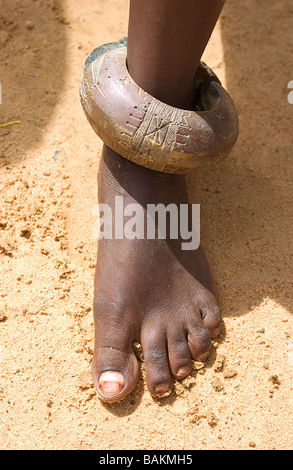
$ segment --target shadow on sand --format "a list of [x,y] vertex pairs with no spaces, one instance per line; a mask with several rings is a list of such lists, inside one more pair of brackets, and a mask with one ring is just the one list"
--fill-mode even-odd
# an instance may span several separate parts
[[26,151],[38,145],[54,112],[55,107],[58,102],[64,85],[66,56],[67,50],[66,27],[63,16],[62,5],[62,0],[55,0],[50,2],[43,0],[37,2],[10,0],[2,0],[0,12],[0,39],[1,53],[0,78],[2,93],[2,103],[0,107],[0,123],[20,121],[20,124],[0,128],[0,163],[5,165],[16,162],[24,156]]

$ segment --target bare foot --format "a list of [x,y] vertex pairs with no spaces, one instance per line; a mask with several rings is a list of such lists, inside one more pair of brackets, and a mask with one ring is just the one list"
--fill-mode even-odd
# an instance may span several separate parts
[[[192,360],[206,358],[210,349],[211,339],[219,334],[221,319],[220,312],[214,296],[214,288],[211,273],[204,253],[201,247],[192,251],[182,251],[180,240],[138,239],[104,239],[99,241],[97,266],[95,280],[94,310],[95,328],[95,345],[92,368],[94,383],[102,399],[113,402],[121,400],[134,389],[138,379],[139,371],[137,360],[132,348],[133,342],[140,342],[143,349],[146,371],[147,386],[152,395],[161,396],[171,391],[174,378],[182,379],[190,373],[192,366]],[[99,203],[105,203],[114,209],[115,196],[123,195],[125,204],[138,203],[145,209],[146,204],[170,203],[181,204],[188,202],[184,176],[161,174],[138,166],[119,156],[105,146],[99,176]]]

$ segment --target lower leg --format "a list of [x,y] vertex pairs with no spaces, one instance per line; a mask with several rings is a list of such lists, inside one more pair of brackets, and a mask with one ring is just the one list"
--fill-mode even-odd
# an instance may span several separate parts
[[133,79],[141,88],[160,100],[170,105],[187,109],[191,106],[193,82],[197,67],[224,4],[226,0],[187,0],[181,1],[173,0],[130,0],[127,58],[128,68]]
[[[94,382],[102,397],[110,401],[116,401],[126,396],[135,386],[138,376],[138,365],[132,349],[132,341],[140,341],[143,347],[148,388],[154,396],[170,391],[172,385],[172,376],[178,379],[185,377],[191,369],[191,359],[204,359],[210,346],[210,338],[218,335],[220,322],[219,310],[214,297],[212,277],[204,254],[201,248],[193,252],[181,251],[179,242],[172,245],[171,240],[100,240],[95,282],[95,325],[96,333],[93,372]],[[130,11],[127,60],[129,71],[136,83],[155,97],[173,106],[190,108],[192,100],[192,83],[198,63],[223,5],[224,0],[186,0],[183,7],[179,0],[130,0]],[[123,195],[125,204],[136,202],[144,206],[149,203],[180,204],[188,202],[184,177],[153,172],[127,161],[108,148],[104,147],[99,179],[99,202],[108,204],[114,209],[115,195]]]

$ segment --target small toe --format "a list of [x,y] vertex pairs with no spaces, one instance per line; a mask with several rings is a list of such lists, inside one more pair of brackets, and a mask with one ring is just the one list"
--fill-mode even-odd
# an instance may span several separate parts
[[208,357],[211,344],[211,339],[210,335],[208,331],[205,327],[202,321],[201,321],[189,327],[187,338],[190,351],[193,359],[203,361]]
[[176,333],[170,333],[168,336],[168,351],[170,368],[173,375],[176,379],[180,380],[184,378],[189,374],[192,369],[192,359],[186,335],[183,329],[180,334]]
[[142,345],[146,370],[146,382],[150,393],[154,396],[160,396],[169,394],[171,391],[173,383],[169,367],[167,348],[166,333],[155,331],[149,331],[145,331],[142,335]]
[[210,302],[202,307],[201,310],[201,317],[203,322],[209,333],[211,338],[215,338],[219,335],[221,328],[221,314],[220,309],[215,301],[214,302]]

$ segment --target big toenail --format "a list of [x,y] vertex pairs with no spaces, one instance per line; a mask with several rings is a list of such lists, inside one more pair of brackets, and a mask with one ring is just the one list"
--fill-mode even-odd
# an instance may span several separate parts
[[169,393],[170,389],[168,384],[162,384],[158,385],[155,389],[155,394],[158,395],[163,395]]
[[99,379],[99,390],[105,395],[107,395],[112,396],[117,394],[118,393],[124,388],[125,382],[123,375],[120,373],[112,371],[107,371],[102,373]]

